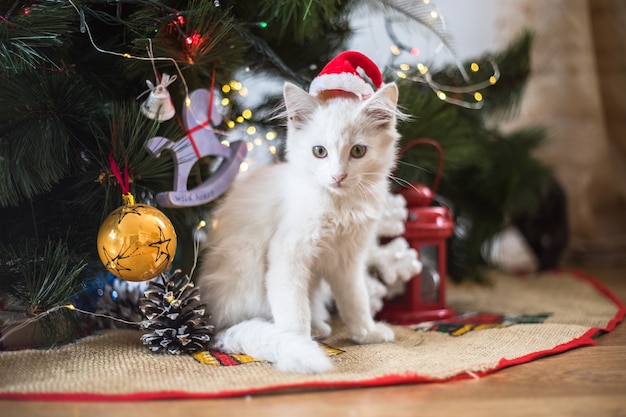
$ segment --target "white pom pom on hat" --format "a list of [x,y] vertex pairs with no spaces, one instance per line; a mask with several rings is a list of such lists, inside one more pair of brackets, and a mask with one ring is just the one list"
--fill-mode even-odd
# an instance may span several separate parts
[[346,51],[339,54],[328,63],[311,83],[309,89],[310,94],[317,96],[326,91],[341,91],[354,94],[360,99],[364,100],[370,97],[374,92],[373,87],[362,78],[357,69],[361,68],[366,76],[370,79],[373,85],[378,89],[382,84],[382,76],[380,71],[376,64],[366,56],[359,52],[355,51]]

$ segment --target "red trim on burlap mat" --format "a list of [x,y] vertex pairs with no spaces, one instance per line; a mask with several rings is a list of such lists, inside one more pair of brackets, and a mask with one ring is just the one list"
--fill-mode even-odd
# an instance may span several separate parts
[[59,401],[136,401],[162,399],[210,399],[260,394],[271,392],[308,389],[330,389],[371,387],[419,383],[446,382],[481,377],[511,366],[523,364],[544,357],[561,353],[575,348],[597,344],[593,338],[600,332],[610,332],[624,319],[626,312],[626,307],[623,302],[601,283],[594,278],[579,271],[573,270],[563,270],[556,273],[567,273],[577,279],[587,282],[617,306],[618,310],[614,317],[603,327],[590,328],[586,333],[579,337],[548,350],[538,351],[513,359],[502,358],[495,368],[477,372],[464,372],[448,378],[439,379],[430,377],[425,377],[415,373],[393,374],[356,381],[352,380],[327,382],[317,381],[272,385],[258,388],[231,390],[216,392],[201,393],[184,391],[160,391],[123,394],[71,393],[0,393],[0,399]]

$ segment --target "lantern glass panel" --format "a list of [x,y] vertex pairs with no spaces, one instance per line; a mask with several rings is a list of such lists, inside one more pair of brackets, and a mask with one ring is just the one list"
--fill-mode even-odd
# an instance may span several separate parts
[[441,279],[439,271],[439,247],[436,245],[424,245],[420,247],[420,257],[422,264],[422,270],[419,275],[420,283],[420,302],[423,304],[435,303],[440,301],[440,291]]

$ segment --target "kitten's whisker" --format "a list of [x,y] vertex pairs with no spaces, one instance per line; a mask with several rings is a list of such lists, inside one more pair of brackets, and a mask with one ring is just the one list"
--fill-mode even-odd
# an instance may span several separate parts
[[407,180],[391,175],[390,174],[389,178],[399,185],[405,188],[410,188],[414,190],[414,191],[421,192],[415,185]]
[[387,177],[397,184],[401,186],[408,187],[411,185],[410,181],[404,179],[393,175],[390,175]]
[[407,162],[400,160],[397,161],[398,165],[402,164],[402,165],[406,166],[428,173],[433,173],[432,171],[422,166],[421,166]]

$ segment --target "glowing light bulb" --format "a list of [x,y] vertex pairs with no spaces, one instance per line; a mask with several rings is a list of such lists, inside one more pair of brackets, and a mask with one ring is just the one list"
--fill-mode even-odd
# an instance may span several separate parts
[[410,66],[407,64],[401,64],[400,67],[400,69],[404,71],[408,71],[410,70]]
[[246,97],[248,93],[248,89],[246,87],[242,87],[240,91],[239,90],[239,94],[243,97]]
[[256,127],[254,126],[249,126],[246,130],[247,134],[252,135],[254,135],[256,132]]
[[471,62],[470,68],[473,72],[477,72],[479,69],[479,65],[477,63],[473,62],[472,64]]
[[230,102],[229,98],[223,98],[221,101],[222,106],[226,107],[227,106],[231,103]]
[[239,117],[235,117],[237,118],[235,119],[237,123],[242,123],[244,122],[244,118],[241,116],[237,116]]
[[492,85],[496,83],[497,82],[497,78],[495,76],[491,76],[489,79],[489,81]]
[[446,94],[442,91],[437,91],[437,93],[436,93],[438,98],[443,101],[444,99],[445,101],[447,97]]
[[248,119],[249,120],[252,116],[252,111],[248,109],[247,109],[242,112],[242,117],[243,115],[244,119]]
[[227,123],[227,126],[231,129],[235,127],[235,122],[231,120],[230,119]]
[[397,75],[398,78],[402,79],[406,79],[407,77],[406,73],[405,73],[401,71],[397,71],[396,75]]
[[437,11],[436,10],[432,10],[430,14],[431,18],[433,19],[437,19],[438,17],[439,16]]
[[222,140],[220,143],[225,146],[230,147],[230,142],[227,140]]
[[227,93],[228,93],[232,90],[231,89],[230,85],[227,84],[222,86],[222,92]]
[[254,148],[254,144],[250,142],[247,142],[246,145],[248,151],[251,152]]
[[271,154],[275,154],[277,153],[277,149],[276,147],[272,145],[273,146],[269,146],[269,148],[268,148]]
[[396,56],[400,54],[400,49],[395,45],[391,45],[390,48],[391,53]]
[[417,66],[418,71],[422,74],[426,74],[428,71],[428,67],[425,65],[421,63],[418,63]]
[[248,162],[244,161],[240,164],[239,170],[240,172],[244,172],[248,171],[249,167],[249,166]]
[[475,92],[474,95],[474,99],[478,102],[482,101],[483,97],[481,93],[479,92]]
[[277,136],[277,133],[274,131],[269,131],[271,132],[267,132],[265,136],[267,140],[272,141],[270,140],[274,140]]
[[257,138],[254,139],[254,144],[258,146],[261,146],[263,143],[261,139],[257,137]]

